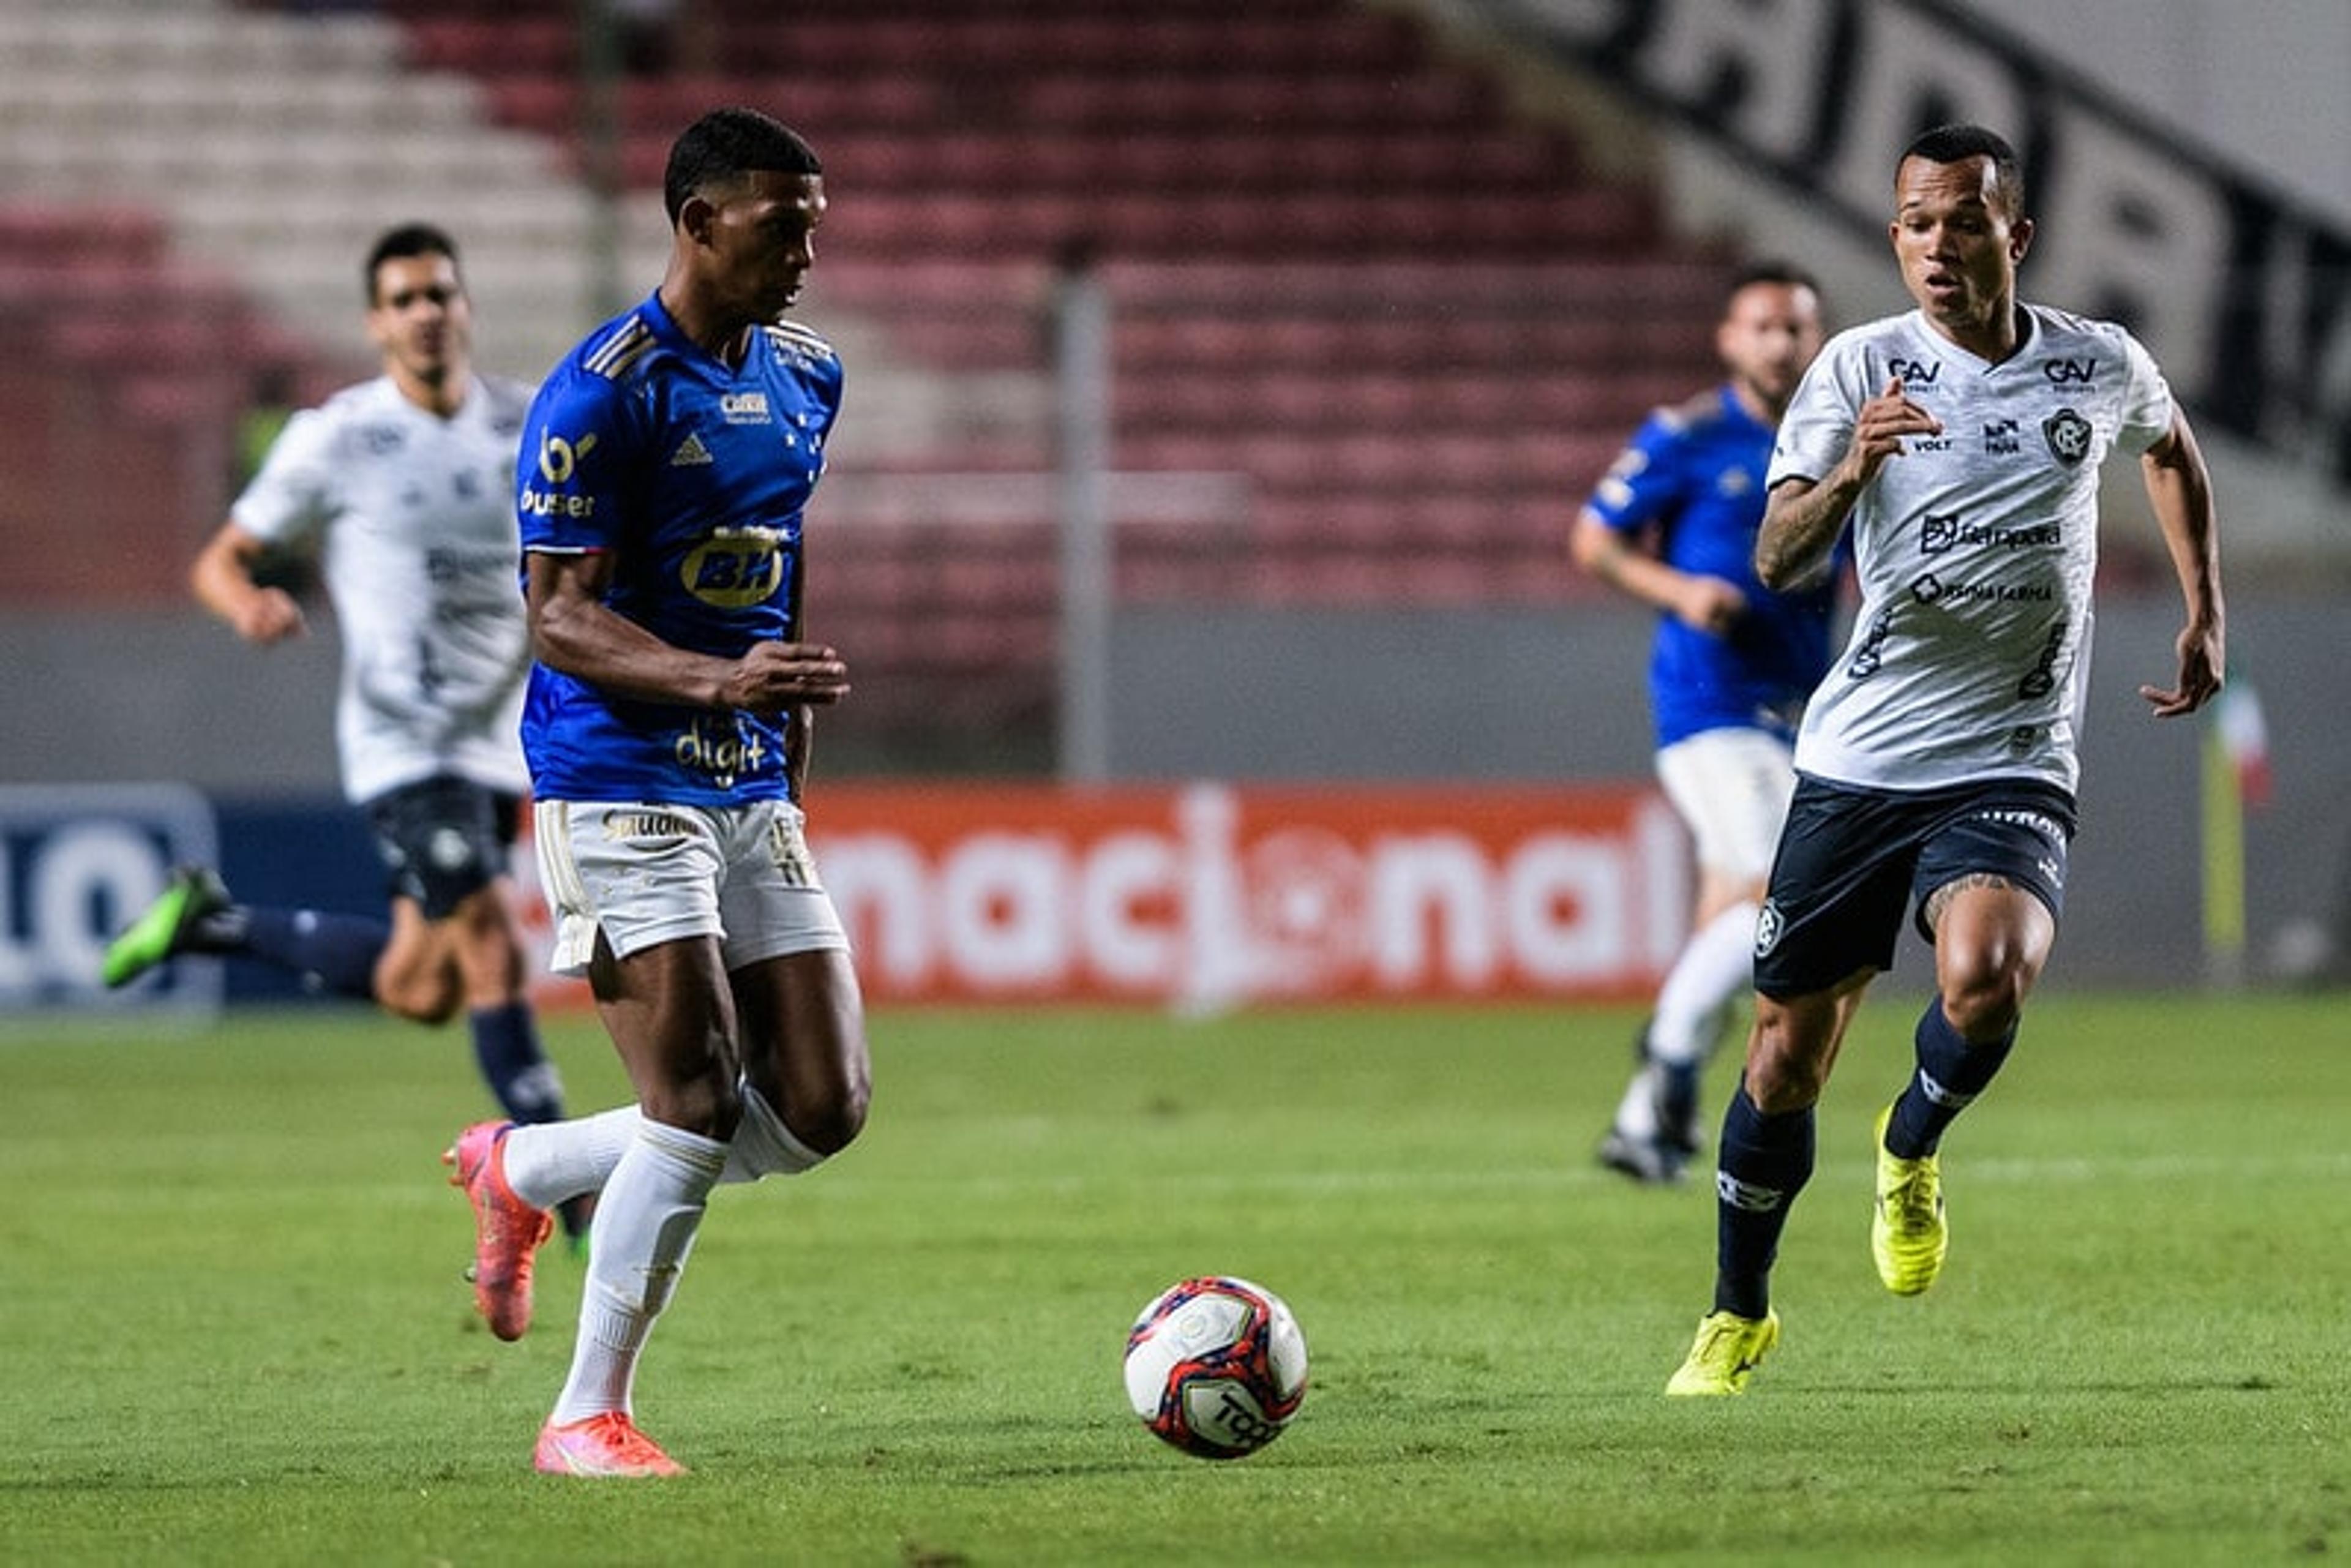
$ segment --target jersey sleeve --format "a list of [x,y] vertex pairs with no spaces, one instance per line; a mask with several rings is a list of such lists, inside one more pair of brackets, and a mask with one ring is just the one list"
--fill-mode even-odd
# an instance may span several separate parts
[[2174,417],[2173,397],[2164,376],[2151,356],[2130,332],[2119,331],[2127,371],[2116,441],[2123,450],[2142,454],[2169,432]]
[[260,467],[231,507],[230,518],[240,529],[274,547],[298,544],[319,531],[335,513],[334,492],[336,423],[320,410],[309,409],[293,414],[272,444]]
[[626,395],[611,380],[573,367],[553,376],[534,398],[523,430],[517,469],[516,507],[521,547],[527,552],[583,553],[614,549],[623,519],[622,487],[632,467],[637,429]]
[[1634,533],[1674,511],[1682,489],[1679,456],[1684,423],[1666,409],[1650,413],[1623,449],[1585,504],[1583,512],[1615,533]]
[[1823,480],[1843,457],[1850,444],[1860,406],[1870,394],[1863,384],[1865,368],[1855,339],[1848,337],[1833,341],[1805,371],[1778,426],[1766,482],[1767,489],[1789,479]]

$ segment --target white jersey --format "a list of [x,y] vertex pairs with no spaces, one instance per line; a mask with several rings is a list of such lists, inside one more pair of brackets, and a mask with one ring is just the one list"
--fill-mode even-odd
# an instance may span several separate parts
[[528,785],[517,737],[528,643],[518,580],[519,545],[512,502],[517,444],[530,391],[516,383],[475,379],[455,415],[445,420],[415,406],[385,376],[340,391],[319,407],[295,414],[230,512],[238,528],[277,547],[319,541],[324,583],[340,622],[343,651],[337,727],[344,791],[357,802],[437,774],[458,775],[493,789],[522,793]]
[[1925,789],[1991,776],[2037,778],[2073,790],[2090,656],[2099,466],[2114,449],[2139,454],[2161,438],[2173,421],[2170,391],[2147,351],[2120,326],[2023,305],[2024,335],[2015,353],[1993,366],[1938,335],[1917,310],[1850,329],[1834,338],[1806,373],[1780,427],[1768,480],[1825,478],[1846,451],[1861,406],[1899,375],[1907,395],[1940,420],[1940,435],[1910,437],[1862,493],[1850,517],[1861,600],[1851,639],[1808,705],[1794,755],[1801,772],[1882,789]]

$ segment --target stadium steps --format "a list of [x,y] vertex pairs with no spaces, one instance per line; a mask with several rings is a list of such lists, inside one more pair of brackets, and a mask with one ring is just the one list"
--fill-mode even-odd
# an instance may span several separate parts
[[[1565,602],[1590,592],[1565,563],[1563,536],[1573,507],[1648,407],[1711,376],[1710,324],[1724,259],[1671,240],[1648,191],[1593,177],[1559,128],[1521,115],[1489,74],[1447,57],[1411,16],[1326,0],[1270,8],[1249,0],[1206,0],[1180,8],[1094,0],[881,0],[810,16],[745,0],[704,0],[667,75],[624,80],[618,93],[621,172],[632,186],[654,184],[674,131],[714,102],[768,106],[809,132],[826,158],[834,204],[803,315],[823,328],[847,310],[894,361],[999,377],[985,401],[939,399],[925,425],[936,444],[893,476],[841,459],[820,503],[830,523],[814,572],[841,638],[901,661],[978,643],[975,617],[1037,655],[1023,677],[1050,693],[1052,594],[980,592],[1005,571],[1050,574],[1050,488],[1029,519],[956,497],[956,475],[1044,468],[1052,452],[1050,392],[1040,382],[1055,259],[1080,248],[1098,258],[1115,308],[1114,467],[1196,476],[1207,515],[1123,527],[1116,575],[1127,595],[1268,602]],[[584,167],[569,0],[384,0],[425,62],[475,78],[499,122],[539,133]],[[911,496],[945,507],[928,525],[908,516]],[[852,361],[851,427],[869,417]],[[946,570],[958,555],[987,559],[986,575]]]
[[302,343],[279,329],[240,286],[175,254],[163,214],[132,204],[49,204],[0,201],[0,361],[9,367],[0,432],[0,600],[28,605],[65,601],[161,602],[183,596],[187,557],[218,516],[190,506],[191,493],[213,504],[226,488],[235,459],[234,425],[260,386],[325,386]]

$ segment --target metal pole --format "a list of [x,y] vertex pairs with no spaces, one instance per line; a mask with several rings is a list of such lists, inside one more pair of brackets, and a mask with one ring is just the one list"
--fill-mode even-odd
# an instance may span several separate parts
[[1082,253],[1066,258],[1054,295],[1059,449],[1061,614],[1059,747],[1060,773],[1065,782],[1099,783],[1110,777],[1110,737],[1107,679],[1113,580],[1108,508],[1110,443],[1110,320],[1107,296]]
[[621,86],[622,67],[619,28],[609,0],[580,0],[580,121],[590,202],[587,249],[590,321],[615,314],[624,303],[621,262],[619,204],[622,181]]

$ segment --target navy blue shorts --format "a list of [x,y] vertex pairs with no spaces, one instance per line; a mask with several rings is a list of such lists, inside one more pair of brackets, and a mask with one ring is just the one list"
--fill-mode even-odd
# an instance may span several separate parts
[[428,920],[440,921],[451,915],[461,902],[506,873],[520,821],[521,797],[456,777],[438,776],[394,789],[367,802],[365,808],[391,881],[390,894],[417,902]]
[[2075,813],[2073,797],[2060,787],[2035,780],[1998,779],[1919,793],[1870,789],[1800,776],[1773,866],[1756,936],[1755,986],[1763,995],[1782,999],[1820,992],[1865,968],[1890,969],[1905,911],[1916,906],[1916,929],[1931,943],[1925,919],[1925,902],[1938,888],[1970,873],[1991,873],[2028,889],[2059,917]]

